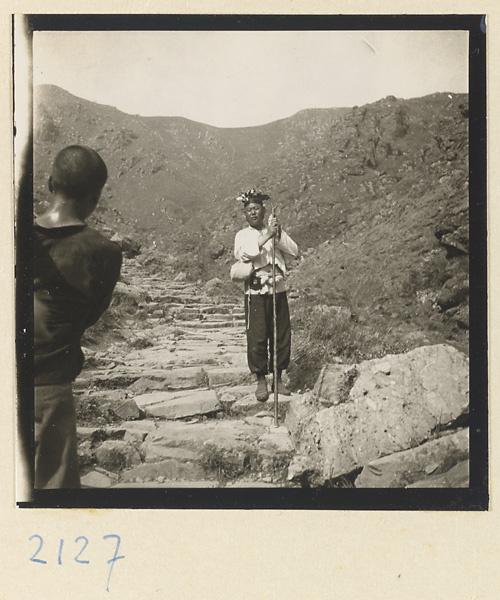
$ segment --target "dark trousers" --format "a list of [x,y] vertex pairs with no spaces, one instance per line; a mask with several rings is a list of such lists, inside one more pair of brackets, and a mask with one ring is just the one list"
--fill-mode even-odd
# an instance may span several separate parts
[[76,417],[71,383],[64,384],[35,386],[35,488],[39,489],[70,488],[80,488],[79,468],[77,450]]
[[[250,371],[257,374],[266,374],[273,371],[273,295],[251,295],[245,297],[245,313],[247,328],[247,354]],[[287,369],[290,360],[291,342],[291,332],[289,311],[286,292],[276,293],[277,337],[277,365],[279,371]]]

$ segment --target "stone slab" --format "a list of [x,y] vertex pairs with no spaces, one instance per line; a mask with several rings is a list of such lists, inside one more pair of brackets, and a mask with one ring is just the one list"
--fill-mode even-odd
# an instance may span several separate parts
[[205,474],[201,465],[191,462],[181,461],[173,458],[154,463],[146,463],[138,465],[121,473],[121,480],[125,482],[127,481],[136,482],[153,481],[157,480],[161,482],[168,480],[199,480],[204,479]]
[[235,386],[251,383],[255,376],[249,372],[248,367],[228,367],[212,369],[207,367],[206,371],[210,387]]
[[166,481],[161,483],[159,482],[140,482],[142,483],[123,482],[113,485],[112,488],[177,488],[181,489],[204,488],[218,488],[220,485],[218,480],[208,480],[206,481]]
[[268,451],[274,454],[290,454],[294,452],[295,448],[294,444],[287,429],[283,427],[274,428],[270,426],[269,432],[262,435],[258,440],[259,451]]
[[273,423],[273,417],[271,416],[266,416],[268,415],[261,417],[255,416],[251,416],[245,417],[244,421],[249,424],[252,425],[256,425],[267,428],[271,426]]
[[415,448],[393,454],[370,462],[356,479],[355,486],[359,488],[400,488],[405,487],[432,474],[441,474],[447,471],[456,464],[469,458],[469,433],[468,428],[425,443]]
[[172,390],[193,389],[203,387],[206,382],[206,374],[202,367],[187,367],[185,368],[166,370],[160,370],[144,372],[140,378],[127,388],[137,394],[142,394],[149,390]]
[[268,482],[265,482],[261,480],[239,480],[230,483],[225,486],[227,488],[279,488],[284,487],[284,484]]
[[408,486],[408,488],[469,488],[469,461],[464,461],[459,463],[446,472],[438,474],[431,475]]
[[149,444],[143,444],[141,451],[145,463],[152,463],[161,461],[167,459],[174,459],[182,461],[195,461],[199,460],[200,456],[199,450],[192,450],[188,448],[178,447],[171,447],[158,444]]
[[240,328],[245,326],[244,320],[239,320],[236,319],[232,320],[223,321],[215,322],[211,322],[198,320],[194,321],[180,321],[179,324],[180,328],[184,329],[184,328],[188,329],[191,328],[199,330],[215,330],[229,328],[233,328],[237,327]]
[[[251,386],[251,393],[238,400],[231,405],[231,413],[237,415],[253,415],[263,410],[273,411],[274,403],[274,398],[271,392],[269,398],[266,402],[259,402],[254,395],[255,387]],[[290,396],[278,395],[278,405],[280,413],[286,411],[292,400],[296,398],[298,394],[293,394]]]
[[141,407],[147,416],[168,419],[177,419],[190,416],[208,414],[216,411],[220,408],[220,404],[214,391],[208,389],[204,390],[191,391],[189,394],[177,395],[175,393],[163,392],[159,392],[138,397]]
[[196,451],[200,451],[210,445],[231,450],[245,449],[263,434],[261,427],[247,424],[241,420],[210,420],[205,422],[189,424],[176,421],[170,421],[159,424],[158,429],[146,437],[143,447],[147,447],[148,445],[169,447],[186,448]]

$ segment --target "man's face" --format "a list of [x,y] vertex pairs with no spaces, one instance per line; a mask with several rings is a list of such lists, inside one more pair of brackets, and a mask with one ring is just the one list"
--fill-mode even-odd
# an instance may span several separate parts
[[254,202],[250,202],[244,209],[247,221],[249,225],[255,228],[260,228],[264,225],[264,220],[265,210],[262,204]]

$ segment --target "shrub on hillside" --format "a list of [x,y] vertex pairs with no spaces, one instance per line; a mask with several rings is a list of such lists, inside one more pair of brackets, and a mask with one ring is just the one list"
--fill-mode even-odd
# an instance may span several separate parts
[[368,359],[381,357],[389,353],[396,353],[409,351],[408,345],[397,330],[383,329],[376,323],[366,319],[361,323],[343,307],[312,306],[303,300],[295,303],[292,311],[293,319],[292,323],[293,337],[291,364],[288,370],[291,387],[296,390],[313,387],[321,369],[327,363],[337,359],[348,364]]

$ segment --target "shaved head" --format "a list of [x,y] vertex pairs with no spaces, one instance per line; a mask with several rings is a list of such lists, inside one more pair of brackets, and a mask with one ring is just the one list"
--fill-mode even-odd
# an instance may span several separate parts
[[52,169],[51,180],[54,191],[60,192],[68,196],[78,199],[82,198],[100,191],[106,182],[107,178],[107,169],[105,163],[97,152],[90,148],[83,146],[74,145],[65,148],[58,153],[54,160]]

